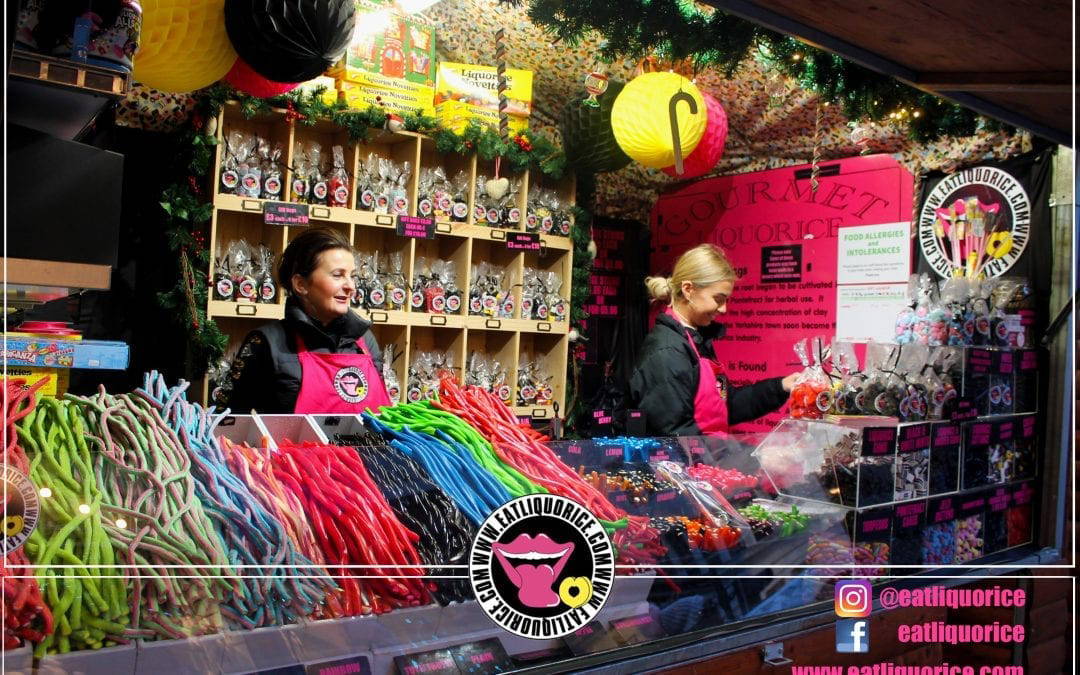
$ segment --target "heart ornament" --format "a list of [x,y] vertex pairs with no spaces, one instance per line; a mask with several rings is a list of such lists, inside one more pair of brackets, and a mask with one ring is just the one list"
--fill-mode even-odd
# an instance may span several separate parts
[[485,183],[485,190],[488,196],[495,200],[499,200],[507,194],[510,186],[509,180],[505,177],[489,179]]

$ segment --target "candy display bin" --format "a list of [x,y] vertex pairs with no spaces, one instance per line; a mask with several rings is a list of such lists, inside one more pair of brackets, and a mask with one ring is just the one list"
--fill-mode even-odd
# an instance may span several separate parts
[[28,644],[16,649],[6,650],[3,653],[3,672],[7,675],[32,675],[32,647]]
[[136,644],[130,644],[96,650],[72,652],[67,654],[47,656],[40,660],[36,673],[40,675],[96,675],[100,673],[108,673],[118,675],[131,675],[135,672],[137,655]]
[[825,422],[785,419],[752,452],[778,493],[787,496],[827,502],[853,508],[860,508],[893,502],[895,449],[897,431],[895,427],[867,427],[856,429]]

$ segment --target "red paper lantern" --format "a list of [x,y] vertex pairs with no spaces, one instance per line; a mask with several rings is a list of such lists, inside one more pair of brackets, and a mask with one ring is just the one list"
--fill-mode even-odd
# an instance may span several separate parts
[[728,131],[728,124],[726,114],[720,103],[713,97],[705,92],[701,91],[706,104],[707,120],[706,128],[702,137],[698,144],[690,154],[683,159],[684,171],[682,175],[677,175],[674,166],[662,168],[664,172],[670,176],[681,179],[689,179],[704,175],[713,169],[722,155]]
[[300,82],[290,83],[276,82],[268,79],[259,74],[253,69],[241,58],[237,58],[234,64],[224,79],[235,88],[246,93],[259,98],[271,98],[285,93],[299,86]]

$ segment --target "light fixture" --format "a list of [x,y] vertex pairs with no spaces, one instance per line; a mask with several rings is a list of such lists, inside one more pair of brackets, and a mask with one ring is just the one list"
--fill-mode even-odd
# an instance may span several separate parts
[[90,506],[86,504],[81,504],[77,507],[79,512],[84,515],[89,514],[91,510]]
[[50,488],[46,487],[42,487],[39,491],[40,497],[44,498],[48,498],[52,496],[52,492]]
[[126,529],[127,525],[126,521],[122,518],[120,518],[115,521],[116,528],[117,527],[121,529]]
[[792,60],[796,61],[800,60],[803,56],[799,53],[797,52],[792,55]]

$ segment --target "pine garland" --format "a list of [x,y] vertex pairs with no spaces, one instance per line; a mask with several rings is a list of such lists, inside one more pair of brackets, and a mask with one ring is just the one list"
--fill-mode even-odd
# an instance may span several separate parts
[[210,255],[207,245],[209,223],[213,205],[201,197],[201,185],[205,184],[216,139],[213,135],[205,134],[202,121],[211,104],[205,101],[198,105],[187,130],[181,136],[181,141],[191,156],[184,164],[190,173],[185,181],[172,183],[162,193],[160,205],[165,215],[166,241],[169,249],[177,255],[178,277],[173,287],[157,294],[158,305],[170,313],[177,325],[188,333],[188,347],[185,359],[186,370],[193,378],[201,375],[209,364],[221,359],[229,339],[207,314],[208,287],[207,283]]
[[[497,130],[471,120],[460,133],[440,126],[436,119],[417,110],[402,115],[404,129],[433,136],[439,153],[469,155],[475,152],[482,160],[489,161],[501,156],[516,171],[522,171],[533,165],[546,175],[558,179],[566,170],[566,158],[560,147],[541,133],[520,132],[508,140],[502,139]],[[312,125],[321,120],[328,120],[346,130],[351,141],[362,142],[368,138],[370,130],[384,128],[389,115],[382,109],[373,105],[363,110],[351,110],[340,98],[331,105],[322,100],[325,88],[316,88],[309,91],[291,92],[269,99],[260,99],[235,90],[225,85],[215,85],[207,96],[220,107],[225,101],[234,100],[238,102],[242,114],[247,118],[269,113],[276,109],[285,109],[290,118],[301,124]]]
[[691,61],[693,69],[718,68],[730,77],[751,54],[827,100],[842,106],[847,119],[879,121],[889,119],[907,123],[909,135],[918,142],[928,142],[943,136],[967,136],[981,129],[1002,130],[1010,127],[841,58],[719,10],[699,8],[690,0],[528,0],[528,18],[558,40],[577,45],[586,34],[598,33],[605,38],[598,55],[609,62],[622,58],[658,57],[671,62]]

